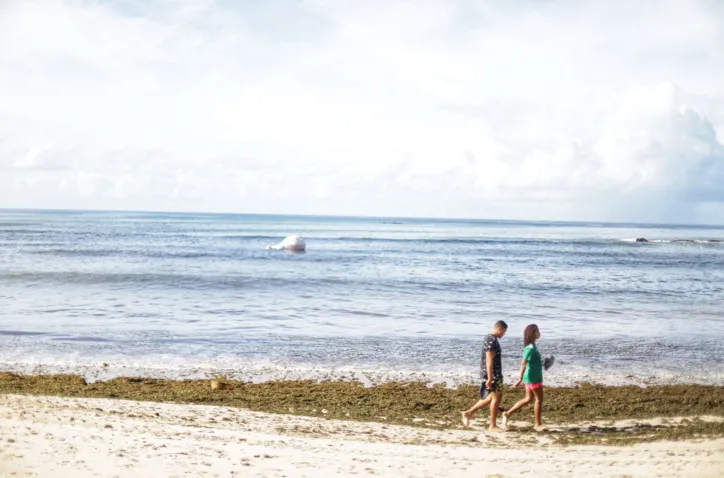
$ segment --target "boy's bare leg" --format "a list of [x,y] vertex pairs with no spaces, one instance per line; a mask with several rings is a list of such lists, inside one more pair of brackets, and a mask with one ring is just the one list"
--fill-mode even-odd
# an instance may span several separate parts
[[471,418],[476,412],[485,407],[490,403],[492,398],[492,394],[489,394],[485,399],[481,399],[468,410],[461,412],[462,418],[463,423],[465,427],[469,427]]
[[490,420],[489,431],[494,432],[499,432],[504,431],[497,426],[497,417],[500,404],[502,400],[502,392],[491,392],[492,399],[490,403]]

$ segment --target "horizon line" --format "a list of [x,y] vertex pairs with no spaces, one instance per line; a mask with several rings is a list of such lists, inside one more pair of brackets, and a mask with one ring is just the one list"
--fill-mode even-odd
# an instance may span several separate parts
[[444,222],[442,221],[521,223],[554,223],[575,225],[598,224],[613,226],[630,226],[634,225],[651,227],[655,226],[674,227],[709,228],[724,228],[724,224],[698,224],[676,223],[660,223],[613,221],[537,219],[518,219],[450,217],[398,216],[350,215],[327,214],[267,213],[231,212],[189,211],[148,210],[130,209],[126,210],[120,209],[79,209],[57,208],[12,208],[0,207],[0,212],[6,211],[29,212],[84,213],[125,213],[148,214],[179,214],[220,215],[281,217],[288,216],[315,218],[388,219]]

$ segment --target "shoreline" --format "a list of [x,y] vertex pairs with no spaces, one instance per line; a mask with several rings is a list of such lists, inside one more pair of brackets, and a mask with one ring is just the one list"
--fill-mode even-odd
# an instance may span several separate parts
[[[56,364],[0,361],[0,371],[22,375],[79,375],[89,382],[104,381],[126,377],[140,377],[164,380],[207,380],[220,375],[236,381],[257,383],[291,381],[357,381],[367,386],[374,386],[389,382],[423,382],[435,385],[439,384],[449,388],[479,384],[478,372],[456,370],[452,371],[426,370],[384,370],[352,366],[325,368],[287,364],[271,365],[241,364],[237,367],[207,366],[190,366],[176,369],[165,366],[158,367],[100,362],[96,364]],[[546,383],[556,387],[573,387],[580,384],[589,383],[604,386],[638,386],[643,387],[677,385],[710,385],[724,387],[724,369],[711,371],[706,375],[660,374],[656,376],[629,373],[616,375],[597,373],[568,373],[561,375],[554,373],[546,377]],[[513,383],[516,379],[514,373],[509,373],[505,383]],[[516,361],[514,370],[519,366]]]
[[[472,430],[441,429],[257,412],[234,407],[146,402],[101,398],[71,398],[0,394],[0,477],[52,476],[95,477],[219,476],[311,477],[326,476],[431,476],[491,477],[518,476],[531,472],[538,476],[650,476],[715,477],[724,469],[724,436],[626,445],[557,445],[548,434],[530,433],[489,434],[482,432],[483,420],[476,421]],[[631,421],[589,422],[588,427],[627,430],[633,426]],[[663,421],[659,419],[638,420],[638,425],[659,426]],[[709,417],[712,423],[723,423],[724,417]],[[667,421],[673,423],[687,420],[670,417]]]

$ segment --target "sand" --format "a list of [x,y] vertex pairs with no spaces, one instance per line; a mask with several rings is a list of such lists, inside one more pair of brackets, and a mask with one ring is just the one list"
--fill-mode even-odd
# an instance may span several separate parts
[[227,477],[231,476],[308,477],[361,475],[399,477],[570,476],[686,476],[707,477],[724,476],[724,439],[647,443],[628,446],[558,446],[547,443],[544,434],[493,435],[483,432],[483,422],[474,422],[473,430],[434,430],[424,428],[263,413],[229,407],[138,402],[108,399],[70,398],[0,395],[0,476],[79,477]]

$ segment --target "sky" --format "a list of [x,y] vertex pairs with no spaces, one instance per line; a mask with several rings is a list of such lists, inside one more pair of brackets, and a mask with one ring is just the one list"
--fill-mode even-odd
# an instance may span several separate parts
[[347,0],[252,1],[212,0],[0,0],[0,208],[46,208],[570,220],[724,224],[724,2],[705,0],[574,1],[570,0],[405,1]]

